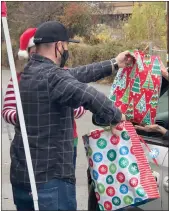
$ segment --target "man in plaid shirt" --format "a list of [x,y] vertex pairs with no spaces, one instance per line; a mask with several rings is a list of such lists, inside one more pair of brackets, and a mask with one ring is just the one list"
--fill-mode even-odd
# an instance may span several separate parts
[[[60,23],[52,21],[41,24],[35,33],[34,40],[38,54],[33,54],[25,68],[19,84],[22,103],[27,131],[33,166],[38,193],[39,206],[40,210],[76,210],[75,172],[73,164],[73,109],[83,106],[86,110],[90,110],[92,113],[99,114],[109,120],[110,124],[119,122],[125,119],[125,117],[118,108],[117,109],[106,96],[85,83],[93,82],[110,75],[118,70],[118,68],[123,67],[131,63],[131,58],[128,57],[128,52],[124,52],[120,54],[114,59],[75,68],[63,70],[65,63],[68,58],[68,42],[77,42],[69,39],[66,28]],[[11,169],[10,176],[13,190],[14,202],[18,211],[26,211],[34,210],[28,173],[22,137],[18,117],[15,127],[15,134],[14,139],[11,145]]]

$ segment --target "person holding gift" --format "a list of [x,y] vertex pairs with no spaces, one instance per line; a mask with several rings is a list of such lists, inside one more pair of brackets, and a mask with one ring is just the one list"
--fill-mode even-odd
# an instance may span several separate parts
[[[88,202],[88,210],[90,211],[99,210],[97,201],[94,189],[92,182],[92,180],[89,169],[87,170],[88,184],[88,189],[89,193]],[[168,130],[156,124],[152,125],[150,125],[142,126],[136,125],[135,128],[139,130],[142,130],[146,132],[158,132],[162,134],[164,140],[169,140],[169,137]],[[167,68],[166,69],[162,63],[161,64],[162,84],[162,86],[161,91],[162,89],[161,96],[168,88],[168,80],[169,80]],[[104,118],[99,115],[93,115],[93,123],[97,125],[107,126],[109,125],[108,122]],[[134,208],[136,210],[138,210],[141,208]],[[127,208],[127,210],[130,209],[134,209],[132,208]],[[167,144],[168,146],[168,143]]]
[[[124,67],[131,63],[134,58],[128,57],[129,53],[128,51],[121,53],[114,59],[75,68],[64,70],[63,68],[68,58],[68,42],[77,42],[69,38],[67,30],[61,23],[53,21],[48,21],[39,26],[35,34],[34,39],[37,53],[32,55],[28,63],[25,67],[23,74],[20,81],[20,91],[28,136],[38,193],[39,205],[40,210],[76,210],[75,170],[73,160],[74,149],[73,142],[73,126],[74,119],[73,110],[81,106],[94,113],[100,113],[104,114],[111,124],[125,119],[120,110],[114,106],[110,100],[103,94],[86,84],[100,79],[110,75],[114,72],[117,72],[119,68]],[[14,200],[18,210],[32,209],[33,203],[31,196],[30,182],[26,165],[25,154],[23,148],[22,138],[18,119],[15,128],[15,136],[11,145],[11,181],[13,189]]]
[[154,125],[148,125],[144,126],[136,125],[135,126],[136,129],[141,130],[147,132],[157,132],[162,134],[163,135],[163,139],[165,140],[169,140],[169,131],[165,128],[157,124],[152,124]]
[[[4,103],[2,112],[2,116],[3,118],[6,122],[15,126],[16,122],[17,115],[16,108],[16,101],[15,96],[13,83],[12,78],[11,78],[8,83],[6,93],[4,97]],[[28,28],[28,29],[24,31],[20,37],[20,48],[18,54],[19,61],[20,60],[29,59],[32,54],[36,52],[36,48],[34,43],[33,41],[36,30],[36,28]],[[74,155],[73,160],[75,168],[76,166],[77,148],[78,140],[78,136],[77,132],[76,123],[74,119]],[[86,110],[82,107],[84,106],[80,106],[80,107],[74,110],[74,118],[77,119],[78,119],[83,116],[86,112]],[[22,72],[17,72],[17,77],[19,83],[21,76]],[[67,67],[64,68],[67,69]]]

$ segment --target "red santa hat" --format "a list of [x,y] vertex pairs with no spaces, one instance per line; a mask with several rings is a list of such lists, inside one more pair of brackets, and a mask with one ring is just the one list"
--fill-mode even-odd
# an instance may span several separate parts
[[23,33],[20,37],[20,48],[18,54],[19,59],[25,59],[29,57],[28,52],[28,48],[33,47],[35,45],[33,41],[36,30],[36,28],[28,28],[27,30],[23,32]]

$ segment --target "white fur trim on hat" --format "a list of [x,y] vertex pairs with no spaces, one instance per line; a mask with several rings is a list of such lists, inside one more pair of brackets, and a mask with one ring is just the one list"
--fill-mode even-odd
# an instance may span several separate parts
[[33,36],[29,41],[28,46],[28,48],[35,46],[35,43],[33,42],[34,38]]
[[27,50],[19,50],[18,54],[19,60],[27,59],[29,56]]

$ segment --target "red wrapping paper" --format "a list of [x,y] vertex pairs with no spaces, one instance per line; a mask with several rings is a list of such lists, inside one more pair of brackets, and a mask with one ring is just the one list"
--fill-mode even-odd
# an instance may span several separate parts
[[110,96],[108,97],[113,101],[115,105],[121,109],[122,113],[126,114],[127,119],[134,123],[142,124],[147,125],[155,124],[155,120],[158,103],[161,86],[161,81],[162,77],[161,72],[162,63],[161,59],[157,56],[148,56],[139,51],[135,51],[131,54],[136,58],[136,62],[131,66],[120,70],[116,76],[111,88]]

